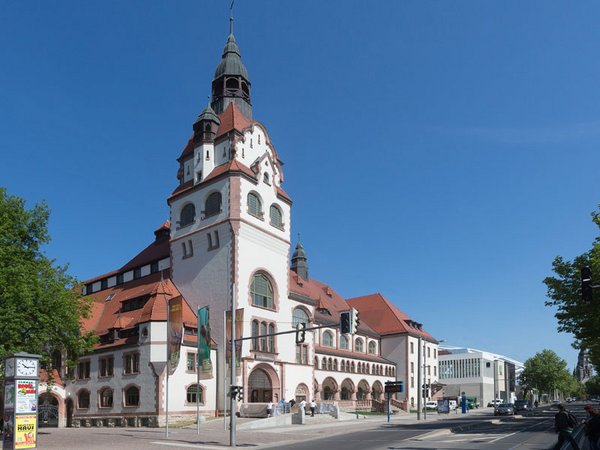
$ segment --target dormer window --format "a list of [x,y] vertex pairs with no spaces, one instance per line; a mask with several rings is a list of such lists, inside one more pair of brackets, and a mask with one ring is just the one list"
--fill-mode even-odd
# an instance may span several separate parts
[[269,184],[270,186],[270,180],[269,175],[266,171],[263,176],[263,180],[265,184]]

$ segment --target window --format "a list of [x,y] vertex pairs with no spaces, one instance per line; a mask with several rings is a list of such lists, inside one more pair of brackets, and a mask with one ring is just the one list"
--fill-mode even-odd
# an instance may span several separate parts
[[435,366],[433,367],[434,371],[434,376],[437,376],[437,367]]
[[410,373],[414,373],[414,362],[411,362],[410,365]]
[[309,320],[308,314],[306,312],[303,308],[297,307],[296,307],[293,312],[293,318],[292,327],[295,329],[298,323],[303,323],[308,324]]
[[253,339],[252,340],[252,344],[253,350],[259,350],[259,345],[257,336],[259,335],[259,322],[255,319],[252,323],[252,335]]
[[191,352],[187,352],[186,370],[188,371],[195,372],[196,366],[196,354]]
[[211,232],[207,233],[208,245],[208,251],[213,250],[219,248],[220,245],[219,238],[218,230],[216,230]]
[[368,345],[368,353],[371,354],[376,354],[376,344],[374,341],[370,341]]
[[124,371],[123,369],[124,374],[132,374],[139,373],[139,369],[140,357],[139,353],[132,353],[124,355]]
[[146,303],[150,298],[150,296],[140,296],[142,297],[137,297],[123,301],[121,305],[121,312],[125,312],[143,308]]
[[437,357],[437,349],[434,348],[433,352],[433,356],[435,360]]
[[106,389],[101,390],[99,394],[99,399],[100,407],[103,408],[111,408],[113,405],[113,393],[112,389],[108,388],[104,388]]
[[349,348],[349,342],[348,338],[344,335],[341,335],[340,338],[340,348],[343,349],[348,350]]
[[185,241],[187,242],[182,242],[182,252],[183,254],[182,258],[184,259],[193,256],[193,248],[192,241],[190,240]]
[[344,360],[342,360],[340,366],[340,370],[343,372],[345,372],[346,368],[346,364]]
[[333,347],[334,346],[333,335],[330,331],[325,331],[323,334],[323,346]]
[[85,390],[83,390],[78,393],[77,398],[77,404],[78,408],[82,409],[86,409],[89,408],[90,402],[90,395],[89,391]]
[[270,224],[275,227],[282,229],[283,225],[282,212],[279,207],[275,205],[271,205],[270,208]]
[[364,344],[362,339],[358,338],[355,341],[355,351],[358,352],[363,352],[364,350]]
[[273,290],[272,286],[270,282],[264,274],[259,273],[254,276],[251,288],[252,301],[252,305],[271,309],[274,309],[273,300]]
[[414,354],[414,343],[412,342],[410,342],[410,353],[413,354]]
[[262,218],[262,206],[261,201],[258,195],[253,192],[249,193],[247,198],[248,202],[248,213],[259,218]]
[[78,363],[77,370],[77,379],[83,380],[84,379],[89,379],[90,377],[90,366],[91,364],[89,360],[85,360],[87,361],[81,361]]
[[322,370],[326,370],[327,368],[327,359],[325,358],[322,359],[321,368]]
[[125,406],[137,406],[139,405],[140,393],[139,388],[135,386],[131,386],[125,390]]
[[413,388],[414,388],[414,377],[411,377],[410,380],[410,387]]
[[213,192],[208,196],[206,200],[205,205],[204,217],[208,217],[217,214],[221,212],[222,197],[220,192]]
[[333,370],[336,371],[338,370],[338,361],[339,360],[335,359],[333,361]]
[[260,325],[260,333],[261,337],[259,337],[259,341],[260,351],[267,351],[267,337],[265,336],[267,333],[267,324],[263,321]]
[[266,172],[265,171],[263,178],[264,183],[269,184],[270,184],[269,178],[269,174]]
[[104,357],[99,359],[99,366],[100,364],[99,372],[99,376],[102,377],[108,377],[113,376],[114,370],[114,358],[111,356],[107,357]]
[[194,204],[190,203],[185,205],[181,211],[179,224],[181,228],[189,225],[193,223],[195,219],[195,209]]
[[203,394],[203,387],[197,384],[193,384],[187,388],[186,393],[186,399],[187,403],[204,403]]
[[427,356],[428,358],[431,357],[430,350],[431,352],[431,348],[429,347],[427,347]]
[[275,333],[275,328],[274,324],[270,323],[268,328],[270,336],[268,336],[268,351],[274,353],[275,351],[275,336],[271,335]]
[[306,345],[297,345],[296,348],[296,363],[299,364],[308,364],[308,346]]

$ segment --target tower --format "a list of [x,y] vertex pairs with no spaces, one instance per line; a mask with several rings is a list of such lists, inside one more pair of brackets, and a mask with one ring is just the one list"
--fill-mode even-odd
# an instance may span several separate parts
[[[217,68],[212,86],[212,103],[204,109],[193,125],[193,134],[179,157],[178,185],[168,200],[172,222],[170,246],[172,279],[191,307],[210,306],[212,336],[220,341],[223,331],[223,311],[230,310],[232,295],[236,300],[236,309],[244,309],[243,336],[283,330],[284,323],[291,327],[291,308],[288,295],[291,199],[281,187],[283,180],[282,164],[264,126],[251,118],[250,82],[232,31],[228,36],[222,58]],[[262,368],[273,379],[282,379],[281,365],[275,365],[275,360],[295,361],[293,337],[280,336],[278,340],[243,341],[242,358],[261,360]],[[247,362],[243,373],[251,373],[257,363]],[[245,385],[245,379],[236,381]]]

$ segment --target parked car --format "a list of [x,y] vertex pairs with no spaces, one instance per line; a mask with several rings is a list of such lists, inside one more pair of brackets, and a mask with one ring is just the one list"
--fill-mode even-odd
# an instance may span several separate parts
[[490,401],[487,405],[487,407],[493,407],[498,405],[502,403],[502,400],[500,399]]
[[528,400],[516,400],[514,403],[514,408],[515,412],[526,411],[532,410],[531,409],[531,408]]
[[438,405],[437,402],[438,401],[427,401],[425,405],[425,406],[427,410],[437,410]]
[[467,404],[469,409],[479,408],[480,404],[475,397],[467,397]]
[[494,415],[499,415],[497,416],[504,415],[514,415],[514,405],[511,403],[500,403],[496,408],[494,412]]

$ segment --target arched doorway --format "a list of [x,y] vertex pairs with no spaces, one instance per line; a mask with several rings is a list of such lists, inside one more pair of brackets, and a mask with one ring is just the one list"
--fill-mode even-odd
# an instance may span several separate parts
[[380,381],[376,381],[373,383],[372,390],[372,398],[375,400],[380,401],[382,400],[383,388],[382,383],[381,385]]
[[307,401],[309,400],[308,395],[308,388],[305,384],[301,383],[296,387],[295,394],[295,400],[298,404],[299,403],[303,400]]
[[348,401],[353,400],[352,395],[354,391],[354,385],[352,381],[348,378],[345,378],[341,385],[341,389],[340,400],[344,401]]
[[336,382],[333,378],[329,377],[323,381],[322,386],[322,401],[329,401],[336,400],[335,395],[338,390],[338,386]]
[[371,393],[370,392],[370,389],[369,384],[365,381],[367,380],[361,380],[358,385],[357,392],[357,400],[362,401],[367,400],[367,394]]
[[49,393],[45,393],[39,396],[39,405],[38,409],[39,413],[39,427],[58,427],[59,416],[58,409],[58,399]]
[[271,381],[266,372],[260,369],[256,369],[251,374],[248,381],[250,396],[250,402],[269,402],[273,400],[273,391]]

